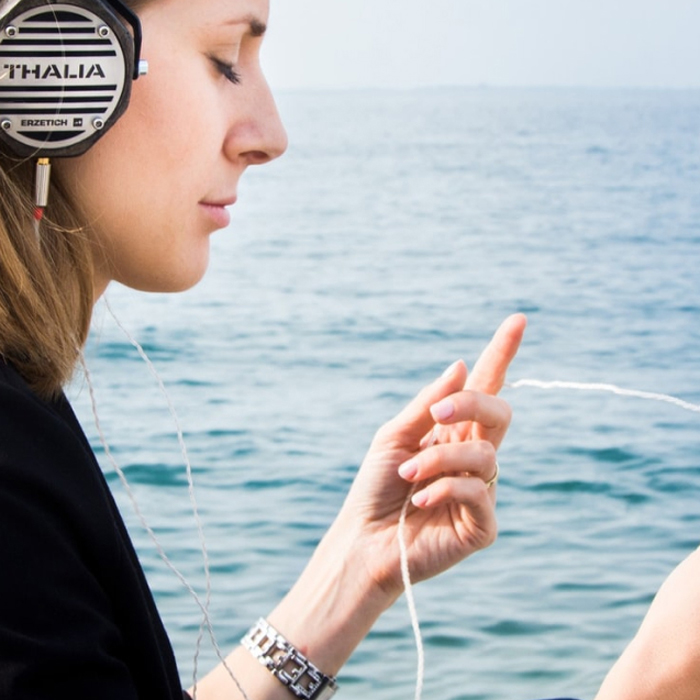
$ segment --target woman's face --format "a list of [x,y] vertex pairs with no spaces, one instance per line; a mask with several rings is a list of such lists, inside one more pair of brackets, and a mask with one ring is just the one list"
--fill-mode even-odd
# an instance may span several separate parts
[[238,182],[247,165],[264,163],[282,154],[286,147],[286,135],[259,64],[259,53],[269,9],[268,0],[151,0],[139,12],[143,30],[142,57],[149,62],[149,73],[134,82],[129,108],[112,129],[82,157],[58,160],[54,167],[87,218],[95,237],[96,292],[101,293],[111,279],[147,291],[177,291],[190,287],[202,278],[209,260],[209,235],[230,222],[226,206],[235,203]]

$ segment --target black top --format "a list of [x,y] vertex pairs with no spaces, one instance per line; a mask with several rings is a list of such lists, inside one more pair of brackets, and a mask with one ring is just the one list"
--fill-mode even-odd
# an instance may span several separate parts
[[96,700],[183,700],[183,694],[172,649],[126,529],[101,471],[66,397],[50,402],[40,400],[13,369],[0,360],[0,700]]

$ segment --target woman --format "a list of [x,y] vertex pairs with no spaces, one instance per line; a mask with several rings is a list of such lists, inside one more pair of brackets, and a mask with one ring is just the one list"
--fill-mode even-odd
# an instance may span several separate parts
[[[149,74],[134,82],[129,108],[83,156],[54,160],[50,202],[36,238],[32,223],[32,163],[2,150],[0,157],[0,558],[0,698],[182,698],[183,694],[169,643],[125,529],[86,440],[60,389],[72,372],[87,334],[92,306],[112,280],[145,291],[181,291],[195,284],[207,269],[210,234],[230,223],[226,207],[235,202],[238,180],[249,165],[264,164],[285,152],[286,137],[258,61],[268,15],[268,0],[151,0],[133,4],[143,30],[142,54],[149,62]],[[496,452],[511,419],[507,403],[496,397],[523,333],[526,320],[518,314],[504,322],[470,375],[459,360],[378,432],[343,507],[293,589],[222,665],[203,678],[196,689],[198,698],[329,698],[335,686],[332,678],[376,620],[403,592],[396,529],[403,503],[416,484],[405,528],[410,571],[414,581],[438,574],[495,539]],[[292,667],[313,663],[295,682],[260,662],[283,651],[289,653]],[[277,632],[284,636],[269,650],[266,644]]]

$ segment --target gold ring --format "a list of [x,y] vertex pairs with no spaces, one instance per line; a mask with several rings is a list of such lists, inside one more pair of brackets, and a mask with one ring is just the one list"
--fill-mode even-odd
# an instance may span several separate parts
[[500,472],[500,468],[497,460],[495,463],[496,470],[494,475],[491,479],[486,482],[486,488],[490,488],[496,484],[498,480]]

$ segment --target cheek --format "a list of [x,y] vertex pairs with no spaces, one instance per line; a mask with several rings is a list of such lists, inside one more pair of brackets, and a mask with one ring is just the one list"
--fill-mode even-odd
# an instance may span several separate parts
[[212,147],[212,135],[218,130],[217,117],[221,110],[217,106],[217,86],[212,78],[207,60],[197,52],[183,50],[175,55],[169,50],[154,52],[148,74],[134,81],[130,105],[122,120],[115,127],[122,127],[122,131],[128,131],[133,140],[131,146],[138,154],[147,153],[181,169],[184,163],[182,158],[189,158],[201,148],[207,150]]
[[154,69],[134,83],[130,105],[123,117],[83,156],[56,162],[57,174],[65,183],[71,197],[78,202],[98,243],[95,247],[96,263],[105,276],[136,288],[153,291],[176,291],[188,288],[199,280],[207,268],[209,249],[208,232],[202,224],[198,202],[219,185],[222,179],[220,156],[222,138],[216,139],[224,127],[220,96],[210,76],[189,75],[173,66],[168,70],[156,63]]
[[88,223],[113,230],[125,227],[133,228],[141,222],[149,223],[151,211],[161,216],[166,211],[195,197],[193,178],[189,176],[189,169],[183,166],[191,150],[185,141],[184,130],[167,131],[163,122],[147,118],[144,110],[130,108],[122,119],[84,155],[57,164],[58,176],[65,182],[71,197],[77,202],[84,213]]

